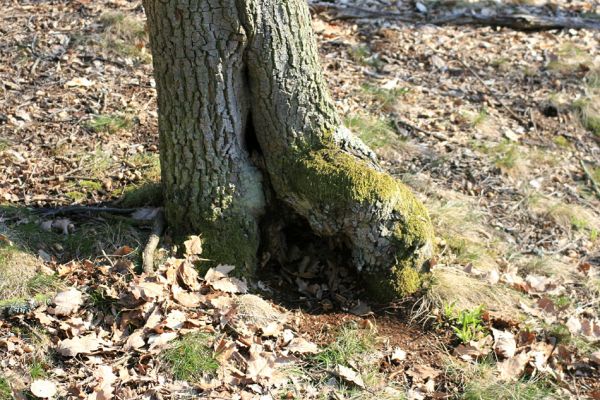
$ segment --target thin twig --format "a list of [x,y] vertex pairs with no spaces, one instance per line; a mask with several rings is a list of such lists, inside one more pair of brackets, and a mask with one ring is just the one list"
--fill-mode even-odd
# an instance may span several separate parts
[[66,179],[70,178],[73,174],[81,170],[82,168],[83,167],[78,167],[74,169],[73,169],[62,175],[56,175],[48,177],[43,177],[39,178],[38,182],[46,182],[55,180]]
[[449,55],[458,61],[483,85],[496,101],[498,101],[507,111],[514,120],[518,122],[524,127],[528,127],[524,120],[520,117],[509,107],[504,102],[489,86],[478,74],[478,73],[469,66],[463,59],[459,57],[454,55]]
[[115,264],[106,253],[104,249],[101,249],[103,255],[106,260],[110,263],[112,269],[113,267],[114,269]]
[[448,137],[440,133],[436,132],[430,132],[423,129],[406,121],[402,120],[396,115],[392,118],[392,122],[394,123],[397,133],[400,133],[400,127],[397,125],[401,125],[413,131],[421,133],[430,136],[434,137],[439,140],[446,141],[448,140]]
[[593,176],[585,164],[583,160],[580,160],[580,165],[581,165],[586,176],[591,183],[592,187],[597,195],[600,199],[600,188],[595,180]]
[[162,234],[165,228],[165,220],[163,211],[159,210],[155,218],[154,219],[153,228],[150,236],[142,254],[143,258],[143,271],[148,274],[154,272],[154,253],[159,243]]
[[529,112],[530,119],[534,132],[537,132],[538,130],[537,125],[535,121],[533,113],[533,109],[531,108],[530,107]]
[[137,208],[124,208],[110,207],[88,206],[64,206],[66,207],[50,208],[43,208],[35,210],[37,212],[45,216],[62,216],[76,214],[88,213],[92,213],[96,214],[98,213],[122,214],[130,214],[138,210]]

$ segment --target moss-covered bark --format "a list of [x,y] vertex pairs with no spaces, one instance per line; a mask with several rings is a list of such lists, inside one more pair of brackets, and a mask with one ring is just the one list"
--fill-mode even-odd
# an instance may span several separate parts
[[250,161],[244,138],[249,110],[249,92],[245,74],[244,49],[247,44],[247,36],[235,11],[234,0],[185,1],[173,0],[169,1],[145,1],[144,5],[148,19],[158,97],[161,169],[166,215],[170,228],[177,234],[201,232],[205,240],[206,256],[220,262],[227,262],[250,267],[254,263],[258,245],[258,222],[264,208],[261,175]]
[[[323,236],[339,236],[349,245],[356,268],[363,274],[371,291],[385,300],[415,292],[419,285],[419,271],[431,255],[433,234],[427,211],[405,186],[380,169],[372,152],[342,126],[326,88],[319,63],[316,43],[312,33],[308,9],[304,0],[277,1],[273,0],[171,0],[164,3],[147,0],[145,5],[148,16],[158,93],[162,172],[167,216],[170,226],[181,232],[203,232],[209,254],[219,261],[252,266],[258,244],[258,221],[265,208],[262,184],[270,182],[278,198],[307,220],[316,234]],[[245,136],[250,115],[269,179],[263,179],[250,161]]]

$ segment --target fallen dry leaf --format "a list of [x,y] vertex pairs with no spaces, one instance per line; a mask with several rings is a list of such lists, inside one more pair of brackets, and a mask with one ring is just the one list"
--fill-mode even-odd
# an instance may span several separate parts
[[129,254],[136,250],[131,247],[126,245],[119,248],[115,251],[114,255],[119,256],[124,256]]
[[128,336],[125,342],[124,349],[125,350],[139,349],[145,345],[144,334],[142,330],[138,329]]
[[227,277],[211,282],[210,284],[215,290],[219,290],[228,293],[247,293],[248,289],[247,284],[243,281],[237,278],[233,277]]
[[66,316],[76,312],[83,303],[82,293],[78,290],[74,288],[70,288],[70,289],[57,293],[52,302],[54,306],[48,309],[48,313],[58,316]]
[[183,289],[175,284],[171,286],[172,295],[174,299],[180,304],[184,306],[189,308],[198,307],[202,302],[203,297],[201,294],[193,292],[189,292]]
[[598,365],[600,365],[600,351],[596,351],[591,354],[590,359],[592,362]]
[[285,348],[292,353],[303,354],[313,354],[318,353],[318,346],[314,343],[307,340],[301,337],[294,337]]
[[432,379],[440,375],[441,371],[435,369],[428,365],[416,364],[411,369],[407,371],[407,375],[411,376],[415,381],[424,381],[428,379]]
[[517,355],[513,357],[507,359],[497,364],[500,379],[507,381],[517,380],[523,373],[528,362],[531,357],[526,352],[522,352]]
[[211,283],[227,277],[229,273],[235,269],[235,266],[221,264],[214,268],[210,268],[205,275],[204,279],[207,283]]
[[183,284],[190,289],[194,291],[199,290],[201,286],[198,280],[199,274],[191,263],[185,261],[181,263],[178,269],[178,276]]
[[490,349],[482,349],[472,344],[474,342],[470,342],[469,344],[460,344],[453,350],[453,355],[460,358],[465,361],[474,361],[488,354]]
[[94,82],[85,77],[76,77],[65,83],[65,87],[83,87],[88,88],[94,85]]
[[88,354],[102,347],[106,342],[100,338],[94,333],[85,336],[81,336],[63,340],[57,345],[57,352],[64,356],[73,357],[79,354]]
[[166,317],[164,324],[164,326],[174,330],[179,330],[187,319],[187,315],[183,312],[179,310],[172,310]]
[[151,350],[157,348],[161,348],[165,346],[169,342],[178,337],[177,332],[166,332],[161,334],[155,335],[150,335],[148,338],[149,349]]
[[511,333],[506,331],[502,331],[492,328],[492,332],[494,337],[494,351],[499,357],[504,358],[510,358],[514,356],[516,351],[516,341],[514,335]]
[[337,375],[347,382],[355,385],[361,388],[366,388],[363,380],[359,373],[350,368],[337,364],[335,371]]
[[112,367],[105,365],[100,365],[94,373],[97,383],[94,389],[95,400],[109,400],[113,398],[114,388],[113,386],[117,379],[117,376],[113,372]]
[[274,361],[272,356],[263,352],[262,346],[254,344],[251,344],[249,352],[250,356],[247,362],[246,375],[247,376],[254,381],[257,382],[262,378],[269,378],[273,373]]
[[31,393],[35,396],[39,398],[43,398],[47,399],[51,398],[55,396],[57,392],[57,386],[55,382],[49,380],[41,379],[37,379],[32,382],[30,387]]
[[403,350],[398,347],[395,347],[390,357],[390,360],[393,361],[398,362],[402,361],[406,359],[407,355],[406,351]]
[[139,299],[145,301],[150,301],[161,298],[163,294],[164,285],[158,283],[142,281],[136,285],[134,285],[130,290],[131,295],[136,299]]
[[202,252],[202,241],[200,237],[195,235],[189,236],[188,240],[184,241],[185,250],[185,254],[189,256],[194,255],[200,255]]

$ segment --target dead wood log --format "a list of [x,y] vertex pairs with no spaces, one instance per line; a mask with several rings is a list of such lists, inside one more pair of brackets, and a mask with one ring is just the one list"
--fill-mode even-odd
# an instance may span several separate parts
[[378,18],[418,24],[496,26],[525,31],[538,31],[558,29],[600,29],[600,19],[573,16],[550,16],[519,13],[497,13],[489,15],[475,12],[471,10],[458,13],[454,13],[438,16],[428,17],[415,13],[400,13],[389,11],[374,10],[350,5],[342,5],[320,2],[313,2],[310,7],[317,12],[329,9],[337,11],[334,19],[359,19]]

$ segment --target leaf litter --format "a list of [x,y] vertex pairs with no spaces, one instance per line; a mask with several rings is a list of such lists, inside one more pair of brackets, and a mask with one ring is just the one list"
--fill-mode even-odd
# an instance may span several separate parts
[[[597,34],[590,31],[553,31],[529,34],[485,28],[432,27],[367,19],[350,23],[317,14],[314,20],[325,63],[325,72],[340,108],[352,114],[381,100],[353,99],[363,83],[379,85],[384,90],[408,87],[399,115],[425,130],[399,129],[409,144],[417,143],[419,151],[389,151],[383,158],[387,168],[400,174],[427,173],[432,198],[440,187],[476,197],[490,216],[487,222],[514,243],[519,254],[537,254],[564,259],[579,270],[559,277],[520,270],[501,261],[492,269],[479,269],[476,260],[463,272],[491,286],[508,286],[526,296],[520,306],[527,321],[519,324],[499,316],[485,322],[493,334],[465,344],[442,342],[460,359],[472,364],[492,354],[499,358],[497,374],[510,381],[537,373],[552,374],[567,388],[573,388],[572,380],[598,375],[598,351],[584,353],[539,329],[529,330],[530,323],[564,327],[573,338],[597,344],[599,335],[598,302],[585,293],[577,281],[597,279],[600,256],[593,240],[546,213],[536,214],[526,207],[530,195],[550,196],[593,209],[599,204],[585,195],[581,175],[572,159],[584,159],[596,166],[597,147],[592,136],[585,133],[564,104],[554,104],[553,91],[573,99],[581,95],[577,82],[590,65],[582,63],[570,75],[552,72],[552,63],[560,60],[560,46],[575,42],[596,58]],[[1,370],[15,370],[31,346],[23,337],[10,331],[13,326],[41,326],[51,335],[62,364],[50,371],[51,378],[29,388],[48,392],[55,382],[58,391],[78,398],[149,397],[189,391],[189,385],[169,380],[160,370],[159,352],[187,332],[206,331],[217,334],[213,348],[228,369],[198,384],[203,390],[230,394],[233,387],[246,397],[268,396],[266,375],[319,350],[343,321],[375,321],[380,333],[395,343],[387,343],[382,368],[404,383],[415,398],[429,396],[451,384],[442,376],[422,378],[416,364],[443,371],[442,359],[427,354],[439,352],[437,339],[425,338],[411,327],[373,314],[376,308],[354,297],[343,273],[330,274],[326,282],[315,281],[315,276],[328,275],[328,265],[309,262],[297,271],[281,273],[280,279],[291,280],[296,291],[306,296],[308,307],[333,314],[293,316],[253,300],[248,283],[229,275],[231,266],[219,266],[202,278],[192,267],[201,251],[199,238],[190,238],[187,259],[170,259],[161,266],[156,276],[135,276],[125,248],[115,251],[115,265],[96,260],[60,264],[53,249],[38,249],[41,258],[73,287],[25,315],[0,320]],[[131,156],[156,154],[155,94],[149,66],[136,55],[126,56],[78,45],[65,33],[74,30],[95,34],[103,27],[94,19],[106,6],[140,16],[141,9],[125,1],[47,5],[11,4],[10,32],[0,73],[5,93],[0,114],[0,139],[9,138],[7,149],[1,141],[0,163],[3,173],[0,197],[13,204],[38,205],[73,204],[74,198],[66,195],[78,181],[86,203],[111,200],[128,185],[140,183],[147,166],[129,163]],[[493,160],[495,156],[470,149],[466,140],[489,146],[490,133],[507,139],[526,152],[542,148],[550,149],[560,165],[533,165],[522,180]],[[467,68],[450,57],[458,47],[465,63],[484,77],[484,84],[503,95],[510,108],[529,115],[535,129],[529,131],[511,120]],[[93,130],[80,123],[102,113],[111,114],[123,109],[134,110],[133,127],[125,131]],[[440,14],[451,10],[425,3],[398,2],[386,6],[396,12]],[[66,235],[77,234],[77,220],[59,219],[40,221],[40,228]],[[93,174],[79,154],[109,155],[108,166],[100,178]],[[104,284],[111,311],[99,311],[90,303],[90,289]],[[597,2],[561,2],[562,12],[597,12]],[[460,109],[482,109],[488,121],[475,127]],[[23,60],[15,59],[24,41],[35,43]],[[551,9],[510,4],[511,10],[545,12]],[[561,135],[577,145],[561,150],[554,142]],[[362,7],[380,10],[381,2],[363,1]],[[464,268],[466,264],[444,265],[445,259],[435,268]],[[153,211],[139,211],[140,219],[150,219]],[[560,295],[572,300],[572,305],[560,306]],[[10,65],[21,65],[29,75],[14,70]],[[32,9],[46,18],[28,18]],[[351,378],[357,368],[343,366]],[[490,130],[489,125],[502,125],[502,132]],[[594,383],[587,379],[586,386],[593,394]],[[258,309],[251,324],[253,305]],[[528,70],[540,69],[534,78]],[[504,54],[517,61],[503,61]],[[313,392],[306,386],[305,399]]]

